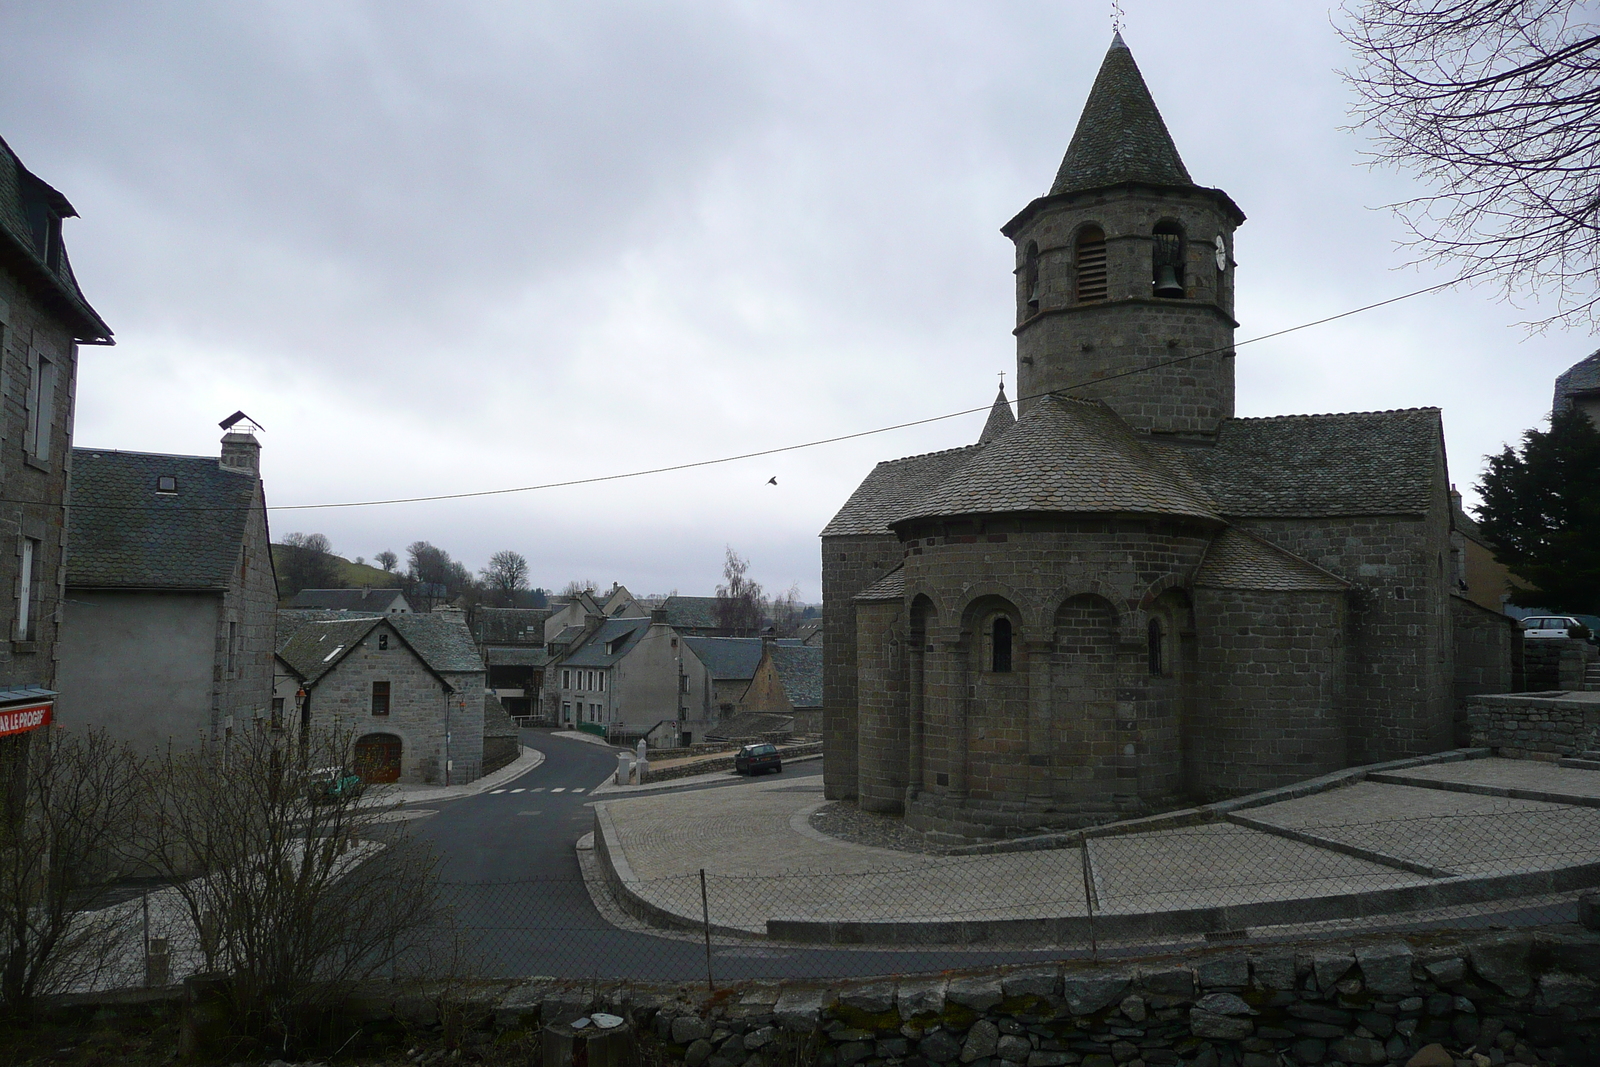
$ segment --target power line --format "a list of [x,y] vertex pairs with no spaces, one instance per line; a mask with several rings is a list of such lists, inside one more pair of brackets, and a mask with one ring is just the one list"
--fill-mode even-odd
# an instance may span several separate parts
[[[725,464],[807,449],[939,422],[989,410],[992,403],[943,414],[805,442],[715,458],[625,472],[523,486],[399,498],[307,504],[268,506],[267,511],[299,511],[382,506],[490,497],[625,480]],[[1169,358],[1121,372],[1073,383],[1050,391],[1017,396],[1018,403],[1057,392],[1065,392],[1214,355],[1230,353],[1240,347],[1315,327],[1460,284],[1488,272],[1487,268],[1394,297],[1220,347]],[[143,509],[141,505],[94,505],[74,503],[70,507],[115,510]],[[234,507],[196,508],[182,507],[179,511],[236,511],[249,509]],[[2,498],[5,503],[38,503]]]

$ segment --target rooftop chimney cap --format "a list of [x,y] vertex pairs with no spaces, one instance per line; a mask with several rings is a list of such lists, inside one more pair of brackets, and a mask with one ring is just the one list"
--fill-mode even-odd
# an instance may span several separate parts
[[239,432],[252,432],[264,430],[262,426],[241,411],[237,411],[219,423],[219,427],[226,431],[232,431],[236,425],[242,422],[246,424]]

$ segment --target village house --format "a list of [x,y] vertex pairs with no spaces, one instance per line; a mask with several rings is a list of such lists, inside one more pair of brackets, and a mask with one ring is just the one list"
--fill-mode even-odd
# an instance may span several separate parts
[[101,727],[113,737],[153,752],[167,745],[226,741],[230,732],[269,714],[273,681],[274,619],[277,595],[256,436],[231,429],[223,436],[220,456],[187,456],[73,448],[66,587],[58,670],[61,713],[72,722]]
[[292,598],[286,607],[294,609],[316,609],[370,612],[380,614],[401,614],[412,613],[413,609],[401,591],[394,588],[337,589],[303,589]]
[[65,576],[63,507],[66,501],[79,344],[112,345],[112,331],[87,302],[74,276],[63,240],[63,220],[77,216],[66,197],[26,169],[4,140],[0,140],[0,376],[5,382],[5,402],[0,413],[0,479],[6,487],[0,515],[0,613],[7,640],[0,642],[0,713],[7,713],[0,731],[0,757],[27,732],[49,722],[59,681],[58,645]]
[[553,612],[549,609],[478,607],[472,617],[473,634],[488,671],[488,687],[499,697],[507,712],[514,716],[531,716],[539,708],[545,670],[550,658],[545,635],[545,622]]
[[1437,408],[1242,419],[1234,416],[1234,233],[1245,217],[1227,194],[1191,179],[1120,34],[1109,49],[1053,185],[1001,229],[1015,247],[1018,414],[1000,396],[976,444],[878,464],[823,531],[825,792],[831,798],[856,798],[864,809],[904,814],[908,825],[952,842],[1074,828],[1207,798],[1249,793],[1359,764],[1438,752],[1461,741],[1457,714],[1468,693],[1509,689],[1516,634],[1505,618],[1458,594],[1450,567],[1452,512],[1441,416]]
[[357,769],[366,781],[426,784],[457,784],[474,780],[484,773],[485,710],[493,695],[485,692],[485,669],[460,612],[398,614],[308,622],[295,631],[279,649],[272,727],[281,729],[325,727],[353,734]]

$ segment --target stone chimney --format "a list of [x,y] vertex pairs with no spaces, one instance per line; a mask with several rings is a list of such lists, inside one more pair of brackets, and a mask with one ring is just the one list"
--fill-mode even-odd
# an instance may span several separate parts
[[226,470],[253,475],[259,475],[259,464],[260,444],[253,434],[246,432],[227,432],[222,439],[220,466]]
[[668,611],[664,608],[658,607],[652,609],[650,613],[650,621],[652,625],[664,625],[668,624]]

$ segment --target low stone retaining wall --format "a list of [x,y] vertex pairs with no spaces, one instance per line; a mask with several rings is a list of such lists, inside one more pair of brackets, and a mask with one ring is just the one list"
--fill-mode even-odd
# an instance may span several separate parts
[[505,1028],[569,1022],[598,1009],[620,1015],[657,1040],[662,1058],[692,1067],[772,1067],[799,1062],[824,1067],[1167,1067],[1274,1067],[1296,1064],[1586,1064],[1600,1045],[1600,935],[1576,926],[1460,939],[1443,934],[1400,940],[1291,943],[1104,964],[1075,963],[932,977],[829,984],[748,982],[725,986],[710,994],[676,986],[529,983],[492,1005],[495,1025]]
[[1467,703],[1467,716],[1473,744],[1488,748],[1497,755],[1513,758],[1547,760],[1552,761],[1600,748],[1600,693],[1556,691],[1549,693],[1482,695],[1471,697]]
[[1586,665],[1596,659],[1596,647],[1584,640],[1565,638],[1524,639],[1523,646],[1524,684],[1528,691],[1564,690],[1583,690],[1585,683]]
[[[663,769],[658,768],[653,759],[643,784],[655,783],[702,774],[733,770],[736,752],[729,752],[726,756],[702,760]],[[781,759],[786,760],[822,754],[822,742],[778,746]]]

